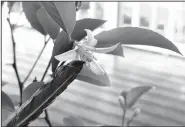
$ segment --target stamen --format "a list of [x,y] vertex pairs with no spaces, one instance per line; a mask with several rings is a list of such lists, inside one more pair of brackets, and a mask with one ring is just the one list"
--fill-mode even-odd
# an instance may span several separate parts
[[76,50],[79,55],[81,60],[83,60],[87,62],[91,62],[93,59],[97,60],[93,54],[93,51],[96,49],[93,47],[87,45],[87,43],[86,45],[87,41],[83,41],[83,43],[81,42],[76,43],[76,46],[79,48]]

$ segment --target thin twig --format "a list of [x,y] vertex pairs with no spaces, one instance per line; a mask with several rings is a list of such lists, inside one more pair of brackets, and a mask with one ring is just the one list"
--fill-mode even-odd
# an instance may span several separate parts
[[126,124],[127,126],[128,127],[129,127],[131,123],[134,119],[136,117],[137,117],[140,112],[140,109],[138,108],[136,109],[135,110],[133,114],[129,120],[128,120]]
[[17,79],[18,81],[20,92],[20,106],[22,103],[22,95],[23,85],[20,78],[17,67],[16,54],[16,45],[13,33],[14,29],[14,25],[11,24],[10,19],[10,13],[9,16],[7,19],[8,22],[10,26],[11,36],[13,48],[13,64],[12,65],[16,74]]
[[39,54],[33,65],[25,79],[24,78],[23,85],[25,83],[31,74],[36,65],[42,54],[46,46],[50,39],[50,37],[46,42],[45,40],[44,47],[43,45],[42,49]]
[[[46,122],[49,126],[50,127],[52,127],[48,114],[47,109],[45,109],[44,113],[45,111],[45,118],[44,118]],[[50,60],[43,75],[41,79],[41,81],[43,81],[46,75],[51,63],[51,58]]]
[[127,104],[126,99],[124,99],[125,107],[124,106],[123,110],[122,123],[122,127],[124,127],[126,114],[127,110]]
[[129,127],[131,122],[133,121],[133,119],[129,119],[131,120],[128,120],[127,125],[127,127]]
[[[49,126],[50,127],[52,127],[49,117],[47,110],[46,108],[44,112],[45,112],[45,118],[44,118],[46,122]],[[43,81],[47,73],[51,63],[51,57],[50,59],[44,73],[41,79],[41,81]]]
[[[50,39],[50,38],[46,41],[45,42],[43,47],[40,53],[39,54],[39,55],[34,63],[34,64],[28,74],[23,82],[21,82],[19,74],[17,69],[16,56],[16,45],[15,40],[13,34],[14,29],[16,25],[12,25],[10,22],[10,17],[9,19],[11,10],[10,8],[8,14],[9,14],[9,18],[8,16],[7,20],[10,26],[11,31],[11,35],[13,47],[13,63],[12,65],[15,71],[19,86],[20,92],[20,107],[22,104],[22,99],[23,85],[27,80],[32,72],[43,52],[46,46]],[[47,110],[45,110],[45,119],[47,123],[50,126],[48,127],[52,127],[51,122],[50,122]],[[47,72],[49,68],[51,63],[51,58],[44,73],[42,77],[41,81],[43,81]],[[16,24],[18,23],[20,18],[19,18],[16,23]],[[23,11],[21,11],[20,15],[21,17],[21,15]]]
[[45,111],[45,120],[49,127],[52,127],[52,125],[50,121],[47,109]]
[[41,81],[43,81],[46,75],[51,63],[51,59],[50,59],[44,73],[41,79]]
[[[46,122],[49,126],[50,127],[52,127],[52,125],[50,121],[49,116],[46,108],[44,112],[45,114],[45,118],[44,118]],[[51,57],[46,68],[44,73],[41,79],[41,81],[43,81],[46,75],[51,64],[52,58],[53,57]]]
[[[10,19],[11,8],[10,6],[8,13],[7,21],[8,21],[10,27],[11,35],[13,50],[13,64],[12,65],[14,69],[17,79],[19,85],[20,99],[20,107],[22,104],[22,98],[23,84],[21,81],[18,71],[17,67],[16,54],[16,46],[15,39],[13,33],[16,27],[15,27],[19,20],[17,20],[16,24],[14,25],[15,24],[11,24]],[[20,17],[22,13],[21,11],[19,18],[20,20]]]
[[125,122],[125,118],[127,109],[126,108],[123,110],[122,123],[122,127],[124,127]]
[[129,127],[131,123],[137,115],[137,114],[134,113],[132,117],[127,121],[126,126]]

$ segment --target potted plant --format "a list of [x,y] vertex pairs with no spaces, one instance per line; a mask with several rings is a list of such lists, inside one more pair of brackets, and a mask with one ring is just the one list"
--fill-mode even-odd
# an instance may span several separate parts
[[[104,24],[105,20],[86,18],[76,21],[76,14],[83,2],[41,2],[22,2],[23,11],[32,27],[42,34],[45,37],[49,35],[49,39],[46,41],[44,46],[35,63],[26,77],[24,81],[21,81],[18,71],[16,60],[16,45],[13,33],[17,26],[16,24],[12,24],[10,18],[11,9],[16,2],[8,2],[9,8],[9,15],[7,19],[11,29],[13,49],[13,62],[12,67],[14,68],[17,78],[20,91],[20,106],[16,111],[11,100],[6,93],[2,91],[2,96],[3,122],[3,126],[13,127],[14,126],[27,126],[32,121],[36,119],[43,112],[45,112],[45,119],[49,126],[52,126],[47,113],[47,108],[55,99],[59,95],[64,92],[68,85],[76,79],[102,87],[103,86],[109,86],[113,85],[110,81],[109,76],[98,62],[95,53],[107,53],[121,57],[124,59],[122,44],[141,45],[146,45],[159,47],[171,50],[177,53],[181,54],[177,47],[171,42],[164,37],[150,30],[133,27],[119,27],[94,35],[92,31]],[[125,118],[126,114],[143,94],[153,88],[152,86],[138,86],[140,87],[135,87],[128,91],[123,90],[123,91],[120,95],[118,100],[123,111],[122,126],[129,126],[135,117],[139,114],[141,109],[136,108],[130,118],[126,120]],[[52,54],[41,80],[40,81],[34,80],[28,87],[24,88],[25,81],[26,81],[32,72],[45,47],[50,39],[52,39],[54,43]],[[66,124],[81,126],[86,125],[83,121],[74,116],[70,116],[63,119]],[[45,76],[50,66],[52,66],[52,73],[50,81],[44,82]],[[95,125],[98,126],[108,126],[106,125]]]

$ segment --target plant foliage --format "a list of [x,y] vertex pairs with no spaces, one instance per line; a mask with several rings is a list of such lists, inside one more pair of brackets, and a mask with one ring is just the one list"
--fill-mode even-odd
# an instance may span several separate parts
[[[86,34],[85,30],[93,31],[105,23],[105,20],[86,18],[80,20],[76,20],[76,13],[85,2],[48,2],[44,1],[38,2],[22,2],[23,11],[28,21],[33,28],[39,32],[46,38],[47,34],[53,39],[54,43],[51,58],[41,80],[33,82],[22,91],[23,86],[26,80],[21,83],[17,69],[15,49],[16,45],[13,34],[14,28],[10,21],[10,15],[8,19],[11,30],[12,38],[14,60],[13,67],[16,73],[20,89],[21,102],[23,100],[23,105],[15,112],[14,106],[7,94],[2,91],[2,105],[4,126],[12,127],[17,126],[27,126],[31,121],[35,119],[53,102],[55,98],[63,92],[68,86],[75,79],[99,86],[111,86],[111,81],[106,71],[102,75],[98,75],[92,72],[87,66],[83,66],[83,64],[92,62],[92,53],[90,52],[100,48],[110,47],[119,43],[117,47],[109,53],[118,56],[120,56],[124,59],[123,47],[119,44],[136,45],[145,45],[158,47],[176,52],[182,55],[176,46],[170,41],[161,35],[153,31],[141,28],[133,27],[121,27],[106,31],[104,31],[94,36],[94,42],[98,43],[94,46],[84,45],[81,47],[81,51],[87,50],[85,53],[89,53],[89,58],[84,56],[88,54],[83,54],[83,61],[75,60],[69,62],[63,61],[60,63],[55,58],[55,56],[62,54],[75,48],[75,42],[85,41]],[[125,119],[126,111],[134,105],[142,95],[151,89],[153,87],[147,86],[138,86],[140,87],[135,87],[128,91],[123,91],[119,98],[119,102],[123,110],[123,126]],[[66,117],[63,121],[69,125],[77,125],[81,126],[86,124],[81,120],[75,117]],[[52,69],[52,80],[46,83],[42,82],[50,66],[51,63]],[[134,114],[127,122],[128,126],[133,119],[139,114],[140,110],[135,109]],[[11,13],[14,2],[9,2],[8,6]],[[46,115],[45,119],[50,127],[50,123],[46,111]],[[38,58],[40,57],[49,39],[45,44]],[[4,121],[8,114],[14,112],[14,113]],[[88,48],[92,50],[88,52]],[[101,64],[96,66],[101,67]],[[38,60],[36,60],[35,66]]]
[[49,83],[43,85],[28,99],[20,108],[16,113],[12,115],[11,119],[8,119],[8,121],[5,121],[5,125],[9,127],[20,126],[25,126],[29,124],[29,122],[37,118],[43,111],[47,106],[51,104],[56,97],[61,94],[76,77],[83,67],[84,62],[82,61],[73,61],[69,63],[63,66],[64,65],[59,66],[59,67],[55,74],[55,78],[50,82],[47,82]]

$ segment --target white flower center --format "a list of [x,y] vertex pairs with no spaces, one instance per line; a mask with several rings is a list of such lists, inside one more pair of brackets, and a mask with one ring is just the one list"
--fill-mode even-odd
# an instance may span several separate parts
[[94,59],[96,59],[93,54],[93,50],[94,48],[87,45],[85,44],[87,43],[83,43],[79,42],[81,43],[77,42],[79,43],[75,43],[74,47],[75,46],[79,49],[76,50],[78,54],[79,54],[81,59],[87,62],[90,62]]

